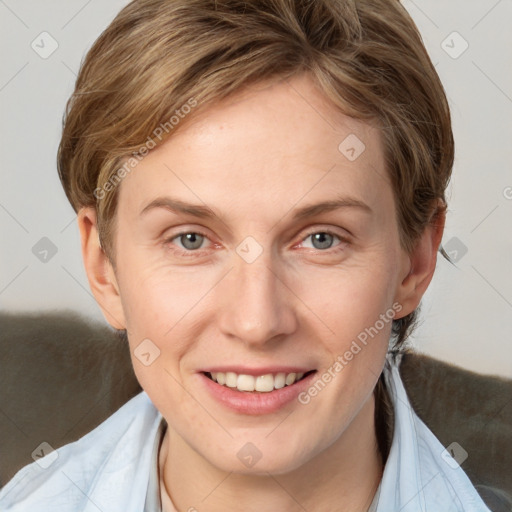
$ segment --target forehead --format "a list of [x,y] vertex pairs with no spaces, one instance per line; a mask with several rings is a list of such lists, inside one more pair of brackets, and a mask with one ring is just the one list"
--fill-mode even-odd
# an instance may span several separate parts
[[349,195],[370,203],[382,202],[391,192],[385,169],[381,137],[378,128],[370,124],[345,116],[334,108],[308,77],[304,76],[270,85],[260,84],[249,88],[186,119],[184,126],[159,147],[149,153],[123,182],[120,195],[125,197],[127,203],[141,210],[148,201],[159,195],[167,193],[195,203],[199,201],[228,206],[241,202],[263,215],[266,203],[288,205],[322,199],[330,195]]

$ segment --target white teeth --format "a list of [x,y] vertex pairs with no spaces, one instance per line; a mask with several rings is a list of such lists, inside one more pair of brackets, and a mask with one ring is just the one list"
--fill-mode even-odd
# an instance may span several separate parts
[[249,375],[245,375],[241,374],[242,375],[238,375],[237,384],[237,389],[240,391],[254,391],[255,387],[255,379],[253,376]]
[[237,374],[233,372],[211,372],[210,374],[212,379],[219,384],[232,388],[236,388],[240,391],[247,391],[270,392],[275,389],[279,389],[291,385],[301,379],[305,373],[279,373],[275,375],[271,374],[267,374],[255,377],[251,375],[241,374]]
[[280,389],[284,387],[285,387],[286,375],[285,373],[278,373],[274,378],[274,385],[275,389]]
[[290,385],[294,383],[295,382],[296,374],[297,373],[291,373],[286,376],[285,383],[286,385]]
[[[229,387],[237,387],[237,376],[235,373],[231,372],[227,372],[225,375],[225,385]],[[218,372],[217,375],[222,372]]]
[[255,380],[255,390],[261,392],[271,392],[274,388],[274,378],[272,374],[265,374],[267,375],[258,376]]

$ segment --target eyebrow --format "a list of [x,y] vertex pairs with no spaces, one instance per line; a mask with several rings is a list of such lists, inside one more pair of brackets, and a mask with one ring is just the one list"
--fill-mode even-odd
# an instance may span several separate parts
[[[161,197],[152,201],[141,210],[141,216],[156,208],[162,208],[172,212],[186,214],[200,218],[209,218],[214,219],[219,217],[212,209],[205,205],[192,204],[176,199],[168,197]],[[299,220],[343,208],[355,208],[367,213],[372,213],[372,209],[364,202],[356,198],[345,197],[341,197],[336,199],[326,201],[306,206],[296,210],[292,218],[294,220]]]

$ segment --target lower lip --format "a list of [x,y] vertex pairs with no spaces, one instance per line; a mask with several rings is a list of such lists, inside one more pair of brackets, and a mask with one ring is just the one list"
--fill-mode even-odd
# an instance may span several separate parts
[[313,372],[301,380],[291,385],[269,392],[246,392],[218,384],[202,373],[198,374],[209,392],[218,402],[235,411],[243,414],[254,415],[258,415],[269,414],[277,411],[297,398],[300,393],[308,388],[316,372]]

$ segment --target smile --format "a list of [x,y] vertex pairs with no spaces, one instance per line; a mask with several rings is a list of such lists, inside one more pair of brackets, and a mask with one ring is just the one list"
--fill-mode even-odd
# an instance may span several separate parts
[[215,382],[223,386],[230,388],[235,388],[239,391],[248,392],[260,392],[267,393],[292,385],[314,371],[304,373],[303,372],[297,373],[285,373],[281,372],[274,374],[270,373],[262,375],[256,376],[245,374],[238,374],[234,372],[205,372],[206,376]]

